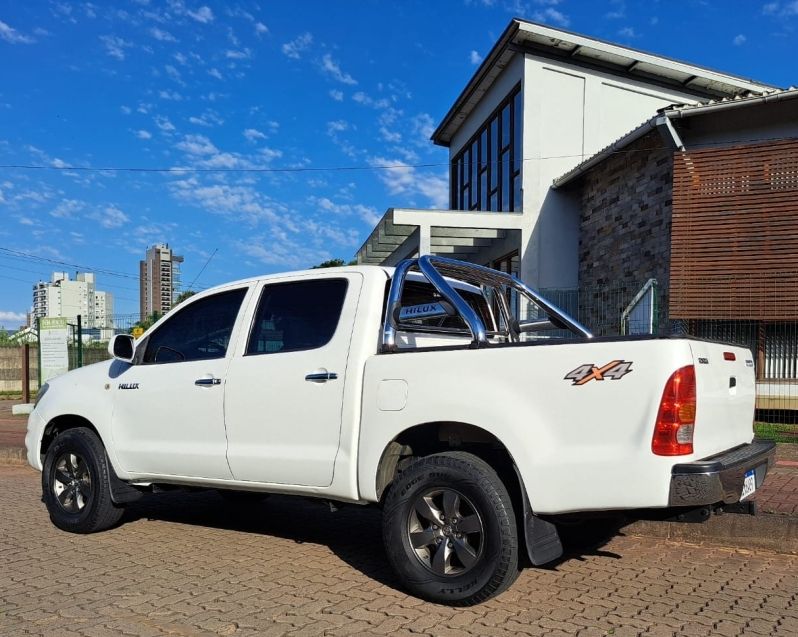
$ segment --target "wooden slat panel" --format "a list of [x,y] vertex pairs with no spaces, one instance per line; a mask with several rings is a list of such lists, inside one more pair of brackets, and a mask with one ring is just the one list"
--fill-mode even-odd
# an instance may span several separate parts
[[786,139],[777,141],[726,148],[713,148],[674,154],[673,205],[671,237],[670,314],[672,318],[701,319],[798,320],[798,140]]

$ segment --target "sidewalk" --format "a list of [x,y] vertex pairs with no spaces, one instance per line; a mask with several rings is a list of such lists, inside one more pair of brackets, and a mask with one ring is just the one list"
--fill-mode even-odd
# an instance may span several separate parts
[[[775,467],[769,472],[765,484],[756,494],[758,513],[784,515],[798,518],[798,444],[780,444],[777,448],[777,459]],[[26,464],[24,444],[27,416],[13,416],[10,409],[17,401],[0,400],[0,464]]]

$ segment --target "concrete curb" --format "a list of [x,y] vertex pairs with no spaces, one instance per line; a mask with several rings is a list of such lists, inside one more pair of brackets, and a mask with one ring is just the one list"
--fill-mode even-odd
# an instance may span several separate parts
[[798,518],[787,515],[771,514],[747,515],[726,513],[722,515],[716,515],[703,523],[686,523],[652,520],[639,520],[632,522],[621,529],[624,535],[654,537],[673,541],[694,543],[745,549],[762,549],[784,554],[798,554]]

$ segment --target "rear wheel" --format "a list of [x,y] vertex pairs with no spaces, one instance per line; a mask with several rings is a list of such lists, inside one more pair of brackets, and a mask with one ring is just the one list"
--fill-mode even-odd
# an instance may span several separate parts
[[458,605],[476,604],[500,593],[514,581],[518,572],[518,546],[516,524],[509,494],[496,473],[489,465],[474,455],[462,452],[447,452],[422,458],[403,471],[393,484],[386,498],[383,516],[383,534],[387,555],[393,567],[408,589],[420,597],[436,602]]
[[47,451],[42,474],[43,499],[52,522],[60,529],[75,533],[91,533],[107,529],[118,522],[125,510],[113,504],[111,497],[109,468],[103,444],[94,432],[86,428],[75,428],[58,435]]

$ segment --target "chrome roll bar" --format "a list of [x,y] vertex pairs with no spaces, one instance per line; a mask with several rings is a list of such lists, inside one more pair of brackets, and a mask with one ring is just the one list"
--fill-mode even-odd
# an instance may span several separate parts
[[[382,352],[397,351],[396,335],[398,331],[397,316],[407,275],[412,270],[418,270],[464,320],[472,337],[471,347],[479,348],[488,344],[488,335],[485,325],[478,314],[447,279],[451,279],[483,288],[493,288],[502,293],[506,290],[515,290],[545,312],[552,327],[564,327],[580,337],[589,339],[593,337],[592,333],[578,321],[550,302],[515,276],[475,264],[435,255],[426,255],[421,257],[403,260],[396,267],[389,291],[382,337]],[[508,327],[508,337],[515,342],[519,341],[525,326],[540,328],[546,320],[519,324],[509,314],[509,309],[506,302],[501,302],[500,309],[505,316]]]

